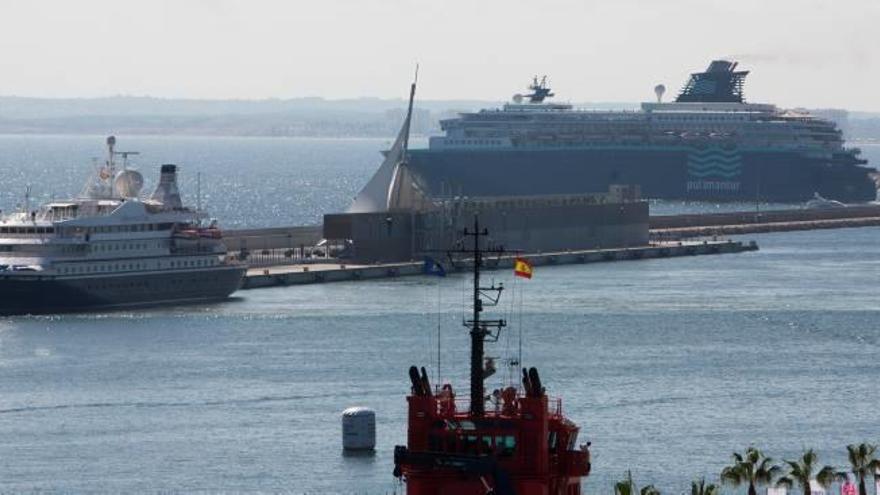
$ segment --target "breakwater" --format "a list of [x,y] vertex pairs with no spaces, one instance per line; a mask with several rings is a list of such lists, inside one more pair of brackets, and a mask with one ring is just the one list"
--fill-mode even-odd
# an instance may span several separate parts
[[[369,265],[352,265],[321,260],[320,262],[269,266],[249,269],[242,288],[249,289],[280,286],[399,277],[403,276],[422,275],[423,262],[388,263]],[[536,266],[591,263],[716,254],[738,253],[758,250],[756,242],[738,242],[728,241],[683,242],[654,244],[646,246],[629,248],[588,250],[530,254],[525,256]],[[512,267],[514,256],[503,256],[494,260],[487,260],[487,269],[503,269]]]
[[685,215],[655,216],[650,217],[650,231],[653,239],[668,240],[707,236],[733,235],[804,230],[874,226],[880,226],[880,205],[863,205],[841,208],[784,210]]

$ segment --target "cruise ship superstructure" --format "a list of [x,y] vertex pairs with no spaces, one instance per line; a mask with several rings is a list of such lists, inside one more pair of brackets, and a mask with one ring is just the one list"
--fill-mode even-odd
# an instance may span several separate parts
[[445,135],[430,138],[428,149],[411,150],[408,165],[424,188],[452,196],[519,194],[567,194],[604,191],[612,184],[639,184],[643,197],[694,200],[773,201],[803,202],[818,193],[825,197],[848,202],[873,200],[877,193],[871,170],[857,148],[846,148],[842,133],[835,123],[801,111],[785,110],[774,105],[745,102],[743,87],[747,71],[739,71],[735,62],[716,60],[703,72],[693,74],[673,102],[662,102],[665,86],[656,86],[657,102],[643,103],[638,111],[592,111],[575,109],[571,105],[546,101],[553,95],[545,80],[535,79],[528,95],[515,95],[513,101],[497,109],[484,109],[440,122]]
[[[53,201],[33,210],[27,205],[0,219],[0,314],[41,313],[99,308],[110,308],[223,299],[239,288],[246,269],[244,265],[228,258],[219,228],[202,211],[184,206],[177,186],[177,166],[162,164],[160,181],[150,197],[139,197],[144,178],[127,164],[128,153],[114,151],[115,138],[109,137],[107,161],[94,172],[77,198],[64,201]],[[115,162],[118,155],[125,157],[121,166]]]

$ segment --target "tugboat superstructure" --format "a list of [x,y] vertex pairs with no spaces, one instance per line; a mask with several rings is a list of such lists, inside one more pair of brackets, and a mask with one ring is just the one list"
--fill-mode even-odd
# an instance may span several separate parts
[[[143,180],[141,174],[128,166],[127,158],[135,153],[115,151],[115,137],[108,139],[108,158],[89,179],[79,197],[64,201],[53,201],[31,211],[28,202],[17,212],[0,218],[0,314],[41,313],[223,299],[239,288],[246,266],[228,259],[220,229],[204,212],[183,206],[177,186],[177,166],[162,164],[160,182],[150,198],[139,198]],[[123,156],[121,167],[116,164],[116,156]]]
[[[410,367],[411,394],[408,398],[408,434],[406,446],[396,446],[394,454],[395,476],[405,479],[408,495],[577,495],[581,493],[581,479],[590,473],[589,443],[576,448],[579,427],[564,416],[561,399],[549,399],[536,368],[522,369],[522,388],[510,386],[486,396],[483,382],[495,369],[484,355],[484,342],[496,340],[506,321],[482,318],[484,307],[498,302],[503,286],[481,286],[480,275],[485,253],[499,251],[482,247],[489,232],[480,229],[475,218],[473,230],[465,230],[465,236],[473,238],[473,248],[465,251],[473,268],[473,317],[463,323],[470,329],[471,345],[470,399],[467,409],[462,408],[451,385],[447,383],[435,390],[430,385],[425,368]],[[487,410],[485,406],[490,400],[494,407]]]

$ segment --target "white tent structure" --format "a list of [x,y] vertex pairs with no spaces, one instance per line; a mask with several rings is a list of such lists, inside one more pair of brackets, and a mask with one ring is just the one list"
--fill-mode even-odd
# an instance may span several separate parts
[[413,208],[420,204],[424,204],[425,198],[415,180],[407,165],[407,153],[414,98],[417,80],[417,71],[416,79],[411,86],[408,108],[404,122],[395,141],[378,170],[358,194],[346,212],[351,213],[371,213]]

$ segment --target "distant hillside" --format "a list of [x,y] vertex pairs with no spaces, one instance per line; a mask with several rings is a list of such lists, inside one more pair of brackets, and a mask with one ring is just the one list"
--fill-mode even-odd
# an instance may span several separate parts
[[[406,101],[399,99],[360,98],[356,99],[330,100],[315,97],[311,98],[253,100],[202,100],[123,96],[96,98],[53,99],[0,96],[0,133],[9,134],[34,133],[73,134],[179,134],[202,135],[275,136],[359,137],[387,137],[397,132],[404,114]],[[472,100],[418,100],[414,114],[413,133],[423,135],[440,133],[439,121],[461,112],[502,106],[503,102]],[[880,114],[834,110],[816,110],[817,115],[836,120],[851,140],[880,140]],[[574,103],[582,108],[633,110],[640,104],[630,102],[602,103]]]

